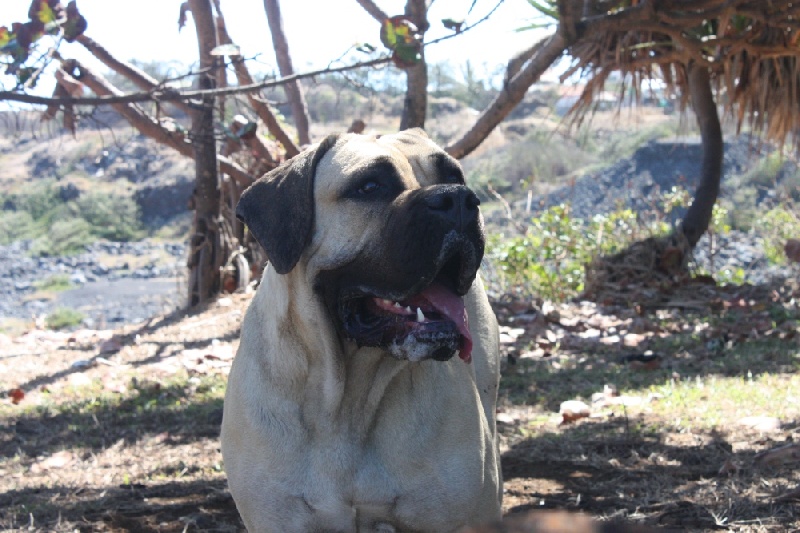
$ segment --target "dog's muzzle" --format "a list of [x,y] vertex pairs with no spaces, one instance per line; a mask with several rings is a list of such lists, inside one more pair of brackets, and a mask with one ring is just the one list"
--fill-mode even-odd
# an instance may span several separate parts
[[416,361],[427,359],[448,360],[457,354],[465,361],[471,361],[472,342],[463,297],[472,285],[483,257],[485,241],[478,206],[480,202],[476,195],[464,185],[439,185],[415,191],[400,212],[387,225],[385,242],[379,261],[368,259],[355,262],[333,276],[337,289],[333,309],[344,335],[362,346],[385,347],[394,357]]

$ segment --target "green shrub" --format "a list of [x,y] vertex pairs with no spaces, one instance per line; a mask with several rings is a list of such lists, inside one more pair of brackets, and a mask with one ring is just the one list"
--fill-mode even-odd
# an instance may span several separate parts
[[38,290],[56,292],[61,292],[69,289],[73,287],[68,276],[64,274],[56,274],[34,284]]
[[85,317],[84,314],[79,311],[69,308],[65,308],[57,308],[46,317],[45,321],[48,328],[57,330],[76,326],[82,323]]
[[139,207],[131,197],[96,192],[82,195],[76,202],[78,215],[88,222],[94,235],[111,240],[122,241],[133,240],[141,236],[141,226],[139,220]]
[[56,181],[50,180],[34,184],[26,191],[7,195],[0,199],[11,205],[13,210],[0,211],[0,245],[22,239],[35,239],[32,255],[64,255],[82,251],[85,245],[99,238],[120,241],[136,240],[143,236],[137,203],[129,196],[100,192],[87,192],[74,200],[65,202],[61,197]]
[[36,183],[26,188],[25,192],[21,193],[12,194],[9,198],[14,205],[17,212],[28,212],[33,219],[38,220],[43,218],[63,202],[60,196],[54,180],[48,180]]
[[740,186],[753,186],[765,188],[770,188],[776,185],[779,175],[785,164],[786,160],[783,154],[779,151],[775,151],[760,159],[753,167],[743,174],[736,180]]
[[583,290],[585,279],[584,267],[595,255],[615,253],[633,241],[665,230],[668,226],[661,224],[644,225],[640,222],[635,212],[629,209],[622,209],[606,215],[597,215],[588,221],[570,216],[568,205],[553,206],[533,219],[525,235],[506,238],[501,235],[490,236],[487,248],[487,258],[494,263],[502,290],[524,296],[536,295],[551,300],[563,300],[575,296]]
[[768,211],[758,218],[756,224],[762,234],[764,251],[767,258],[772,264],[785,264],[787,260],[783,249],[787,238],[800,238],[800,218],[790,206],[779,206]]
[[79,217],[55,222],[50,228],[48,234],[37,239],[32,246],[31,253],[35,256],[52,256],[76,254],[82,252],[88,244],[94,240],[89,223]]
[[41,234],[42,230],[40,226],[29,213],[24,211],[18,212],[0,212],[0,244],[7,244],[18,240],[29,239]]
[[467,172],[467,181],[470,186],[477,189],[490,185],[502,193],[509,191],[521,191],[538,185],[564,182],[565,177],[574,174],[579,170],[597,163],[597,158],[579,149],[573,141],[551,132],[534,132],[527,135],[524,140],[510,145],[506,148],[484,156],[469,165]]
[[[588,220],[571,217],[568,205],[559,205],[550,208],[531,220],[525,235],[509,237],[495,234],[488,237],[486,257],[493,264],[500,290],[524,297],[537,296],[550,300],[561,301],[578,295],[584,289],[585,267],[595,256],[616,254],[634,242],[651,237],[665,235],[674,229],[666,220],[673,210],[689,207],[692,198],[685,189],[676,187],[661,196],[650,211],[638,213],[624,207],[610,213],[596,215]],[[711,233],[722,234],[730,231],[728,209],[716,203],[709,227]],[[742,282],[744,271],[729,269],[714,273],[718,280],[727,283]]]

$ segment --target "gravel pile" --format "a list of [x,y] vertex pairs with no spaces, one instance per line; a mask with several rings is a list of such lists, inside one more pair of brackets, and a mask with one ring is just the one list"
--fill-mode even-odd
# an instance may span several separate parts
[[[59,307],[70,307],[83,311],[87,317],[87,325],[137,322],[158,313],[173,309],[181,303],[183,296],[179,281],[186,276],[186,249],[182,243],[159,243],[147,241],[123,243],[101,242],[88,246],[86,252],[76,256],[31,258],[29,254],[31,241],[19,241],[6,246],[0,246],[0,318],[29,319],[46,315]],[[72,288],[66,291],[48,294],[40,289],[42,283],[57,276],[68,279]]]

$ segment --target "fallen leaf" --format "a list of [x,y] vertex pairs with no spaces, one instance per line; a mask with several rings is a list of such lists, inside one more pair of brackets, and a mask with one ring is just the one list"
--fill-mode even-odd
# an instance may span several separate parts
[[20,403],[24,399],[25,395],[24,391],[19,388],[15,388],[10,390],[7,394],[11,399],[13,404],[16,405]]
[[623,336],[623,345],[629,347],[635,347],[647,339],[647,336],[642,334],[628,333]]
[[513,425],[516,423],[516,419],[511,415],[507,413],[496,413],[496,423],[503,425]]

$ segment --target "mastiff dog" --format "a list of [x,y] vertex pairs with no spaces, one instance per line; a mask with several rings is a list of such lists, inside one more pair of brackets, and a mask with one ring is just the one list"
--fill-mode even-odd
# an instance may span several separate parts
[[467,525],[497,520],[501,513],[502,484],[496,436],[495,409],[499,377],[498,328],[478,273],[484,250],[484,233],[478,198],[466,185],[460,165],[417,129],[380,137],[352,134],[331,136],[255,182],[241,197],[236,213],[267,252],[269,263],[243,322],[240,345],[228,380],[221,437],[224,465],[235,504],[251,532],[450,532]]

